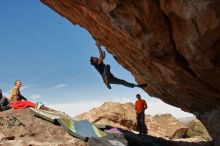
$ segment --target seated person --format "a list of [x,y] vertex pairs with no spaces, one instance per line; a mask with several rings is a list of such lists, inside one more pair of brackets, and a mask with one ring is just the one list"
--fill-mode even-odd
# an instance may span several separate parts
[[12,108],[17,109],[23,109],[28,107],[32,107],[35,108],[36,104],[33,103],[29,101],[22,95],[21,96],[20,89],[22,86],[22,82],[20,80],[16,80],[15,83],[15,85],[12,89],[8,97],[9,101],[10,99],[10,104]]
[[35,104],[35,103],[32,102],[27,100],[22,94],[21,96],[20,89],[22,86],[22,82],[20,80],[16,80],[15,82],[15,86],[12,89],[9,96],[8,95],[8,99],[12,102],[10,102],[11,107],[15,109],[22,109],[30,107],[39,109],[48,110],[50,109],[45,106],[44,105],[44,104],[39,102]]
[[12,89],[8,97],[8,99],[12,102],[20,100],[28,100],[23,96],[22,96],[20,92],[20,88],[22,87],[22,84],[20,80],[16,80],[15,83],[15,85]]
[[10,109],[11,107],[7,98],[3,97],[1,88],[0,91],[0,111],[2,111]]

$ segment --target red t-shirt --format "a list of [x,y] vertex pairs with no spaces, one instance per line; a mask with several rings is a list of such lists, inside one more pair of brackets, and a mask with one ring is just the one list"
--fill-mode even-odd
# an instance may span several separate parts
[[135,109],[137,113],[138,113],[142,112],[146,107],[147,109],[147,104],[145,100],[141,99],[140,99],[136,101],[135,104]]

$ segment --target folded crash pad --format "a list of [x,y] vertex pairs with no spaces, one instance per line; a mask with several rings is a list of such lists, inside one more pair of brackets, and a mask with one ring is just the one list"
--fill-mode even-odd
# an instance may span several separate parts
[[49,111],[43,110],[32,108],[29,110],[36,116],[48,121],[52,123],[57,124],[57,119],[62,118],[60,117],[67,118],[71,119],[71,117],[64,113],[56,111]]
[[106,133],[102,131],[97,128],[92,124],[88,121],[86,120],[76,121],[71,119],[65,118],[59,118],[58,121],[58,123],[64,127],[64,129],[66,129],[69,134],[75,137],[83,140],[86,141],[89,139],[87,138],[94,137],[102,137],[106,135]]

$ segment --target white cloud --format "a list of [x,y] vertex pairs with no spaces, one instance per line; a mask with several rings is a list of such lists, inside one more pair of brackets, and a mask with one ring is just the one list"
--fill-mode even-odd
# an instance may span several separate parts
[[69,85],[65,84],[59,84],[57,85],[56,85],[53,87],[51,87],[55,89],[67,87]]
[[30,97],[35,100],[41,98],[43,96],[41,95],[31,95]]
[[2,92],[2,93],[4,97],[8,97],[9,95],[10,94],[6,92]]
[[129,98],[116,98],[111,101],[116,102],[125,103],[131,102],[133,101]]
[[24,90],[30,88],[32,86],[30,85],[24,85],[26,86],[22,86],[20,90]]
[[75,116],[88,111],[91,110],[91,109],[102,105],[105,102],[99,101],[79,101],[81,102],[65,103],[50,104],[46,104],[46,106],[47,106],[54,109],[65,112],[66,113],[71,116]]
[[25,85],[21,87],[20,90],[25,90],[29,88],[35,87],[35,85]]
[[173,116],[177,118],[186,117],[190,117],[194,116],[193,114],[182,111],[181,109],[170,105],[165,103],[159,99],[154,99],[154,101],[152,102],[148,102],[148,109],[146,110],[146,114],[154,115],[157,114],[164,114],[168,113],[173,115]]

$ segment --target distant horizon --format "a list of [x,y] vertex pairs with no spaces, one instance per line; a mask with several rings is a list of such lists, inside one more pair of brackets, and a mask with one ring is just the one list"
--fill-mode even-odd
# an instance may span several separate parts
[[[75,117],[73,116],[79,115],[83,113],[88,112],[94,108],[96,108],[102,105],[107,102],[118,102],[122,104],[126,103],[130,103],[134,104],[136,98],[116,98],[100,100],[74,100],[68,102],[56,103],[58,102],[52,103],[54,102],[49,102],[42,100],[43,97],[39,95],[35,95],[35,97],[32,97],[31,101],[37,103],[37,102],[41,102],[50,108],[64,112],[69,115]],[[193,114],[182,111],[180,108],[174,107],[162,101],[161,99],[153,97],[145,97],[146,96],[142,95],[142,98],[146,100],[149,108],[146,110],[145,114],[147,114],[153,116],[160,114],[170,114],[176,118],[179,119],[183,118],[187,118],[196,117]],[[9,94],[10,93],[3,92],[3,96],[7,98]],[[21,92],[22,92],[28,88],[24,86],[24,87],[21,88]],[[149,98],[151,98],[152,101],[148,102],[149,100]]]
[[[73,117],[81,114],[84,113],[88,112],[94,108],[100,107],[101,106],[105,103],[110,102],[117,102],[122,104],[129,103],[135,104],[129,98],[125,98],[119,99],[120,98],[115,98],[115,99],[99,101],[87,101],[82,101],[66,103],[60,103],[52,104],[48,103],[48,106],[64,112],[67,114],[68,114]],[[184,112],[179,108],[174,107],[165,103],[159,99],[157,99],[155,98],[153,102],[147,102],[149,108],[147,110],[146,108],[145,114],[153,116],[163,114],[170,114],[176,118],[178,119],[185,118],[193,118],[196,116],[190,113]],[[158,110],[155,110],[155,106],[157,109]],[[159,109],[156,107],[160,107],[160,109]]]
[[[56,108],[71,115],[76,111],[83,112],[101,104],[106,101],[129,101],[134,103],[136,99],[135,96],[138,92],[148,102],[149,108],[145,113],[158,113],[158,110],[171,113],[178,117],[184,117],[192,115],[165,103],[160,100],[150,96],[140,88],[130,88],[118,85],[113,85],[111,90],[107,89],[100,75],[90,64],[89,60],[90,56],[99,56],[95,41],[88,31],[76,25],[75,26],[66,19],[57,14],[39,1],[19,0],[21,1],[2,0],[0,7],[0,15],[1,19],[0,28],[1,33],[0,38],[1,59],[2,63],[0,75],[0,86],[5,96],[9,93],[11,88],[13,87],[14,81],[18,79],[22,81],[23,85],[21,93],[31,101],[35,102],[39,101],[44,103],[49,106]],[[130,72],[117,63],[111,55],[102,47],[106,52],[106,56],[105,63],[111,65],[111,70],[114,75],[130,82],[136,83],[134,78]]]

